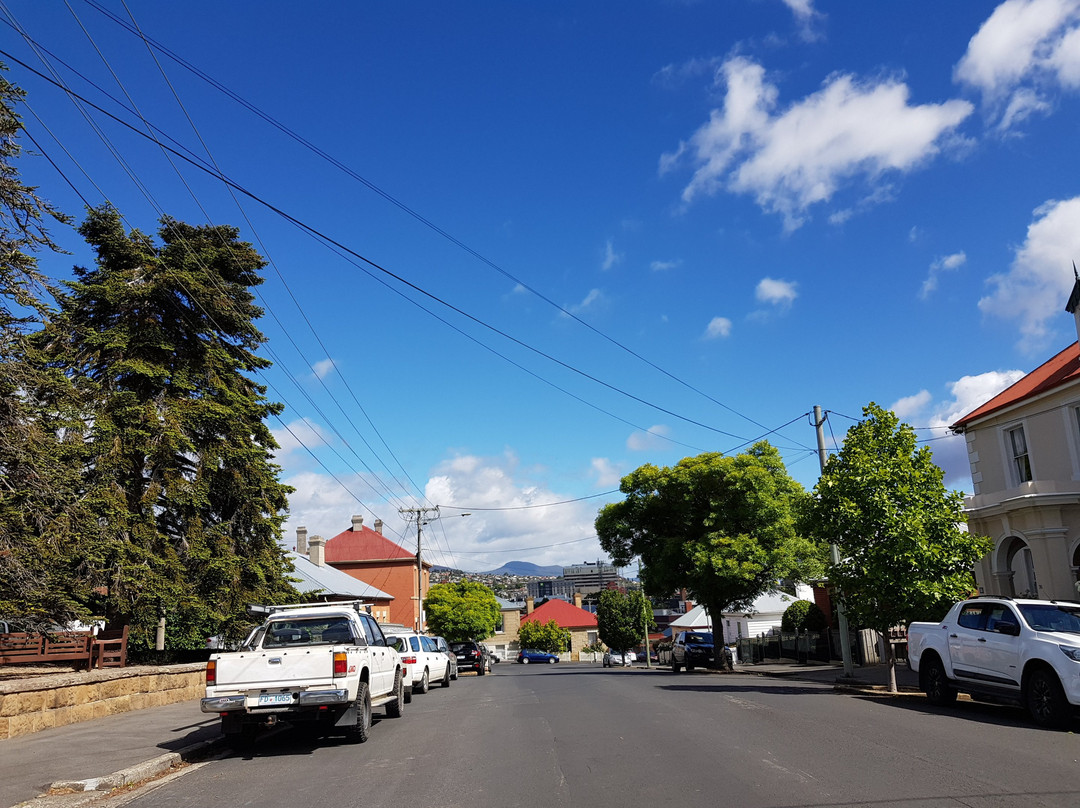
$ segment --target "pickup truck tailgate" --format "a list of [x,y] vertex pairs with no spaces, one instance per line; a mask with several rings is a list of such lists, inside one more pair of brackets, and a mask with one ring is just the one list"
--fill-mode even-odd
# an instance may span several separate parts
[[268,687],[277,689],[301,686],[324,686],[333,681],[333,652],[331,648],[309,649],[296,649],[243,652],[224,654],[217,657],[216,672],[217,678],[215,690],[232,689],[247,690]]

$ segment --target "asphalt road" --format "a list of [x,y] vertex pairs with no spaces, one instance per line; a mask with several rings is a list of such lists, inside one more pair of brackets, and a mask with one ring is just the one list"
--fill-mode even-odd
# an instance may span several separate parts
[[305,739],[285,730],[260,740],[252,754],[213,761],[151,791],[139,792],[127,805],[142,808],[229,806],[348,808],[355,806],[590,806],[870,806],[888,808],[1080,806],[1080,736],[1035,728],[1018,709],[963,702],[945,711],[932,708],[916,695],[893,698],[834,692],[829,685],[744,675],[674,674],[568,664],[523,666],[503,663],[491,676],[461,678],[450,687],[415,696],[402,719],[379,719],[367,744]]

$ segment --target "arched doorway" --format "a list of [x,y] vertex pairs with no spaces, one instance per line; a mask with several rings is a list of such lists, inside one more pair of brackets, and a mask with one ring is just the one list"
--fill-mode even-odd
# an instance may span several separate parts
[[999,579],[1003,589],[1002,594],[1015,597],[1038,597],[1038,584],[1030,546],[1019,536],[1010,536],[999,545],[996,566],[999,571]]

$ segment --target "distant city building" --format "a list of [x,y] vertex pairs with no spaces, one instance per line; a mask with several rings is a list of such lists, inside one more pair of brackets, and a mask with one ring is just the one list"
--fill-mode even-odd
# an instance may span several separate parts
[[614,566],[600,563],[585,562],[581,564],[563,568],[563,579],[572,583],[576,592],[588,594],[606,588],[609,583],[619,581],[619,574]]
[[528,581],[526,585],[528,597],[538,600],[545,598],[557,598],[562,600],[571,601],[576,590],[574,582],[563,578]]

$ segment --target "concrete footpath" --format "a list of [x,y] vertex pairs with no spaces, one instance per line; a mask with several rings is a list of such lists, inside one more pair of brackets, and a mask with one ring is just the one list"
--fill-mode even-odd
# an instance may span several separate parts
[[[189,758],[210,754],[221,741],[217,715],[201,713],[197,699],[133,711],[0,741],[0,808],[7,808],[32,800],[35,808],[72,808],[92,801],[115,788],[158,776]],[[855,678],[845,681],[840,665],[738,665],[734,673],[791,678],[864,691],[884,692],[888,670],[883,666],[855,670]],[[897,674],[899,688],[909,693],[917,688],[917,675],[898,665]],[[715,671],[695,671],[678,676],[731,675]],[[68,791],[62,795],[33,799],[52,789]],[[672,676],[669,669],[653,669],[653,674]],[[642,665],[634,669],[648,673]]]

